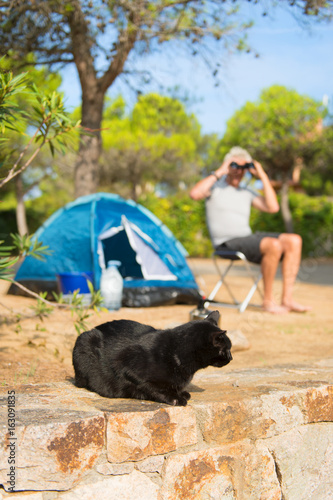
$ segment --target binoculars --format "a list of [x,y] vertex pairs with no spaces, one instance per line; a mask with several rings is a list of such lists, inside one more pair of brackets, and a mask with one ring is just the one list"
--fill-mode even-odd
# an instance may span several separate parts
[[254,168],[254,166],[253,162],[250,162],[243,165],[240,165],[234,161],[232,162],[231,162],[229,166],[233,169],[239,169],[246,170],[244,169]]

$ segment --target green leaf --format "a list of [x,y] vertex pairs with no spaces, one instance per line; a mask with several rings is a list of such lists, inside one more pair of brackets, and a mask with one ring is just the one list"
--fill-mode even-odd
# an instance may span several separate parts
[[55,153],[55,151],[54,147],[52,143],[52,141],[50,141],[49,144],[50,150],[53,157],[54,157]]

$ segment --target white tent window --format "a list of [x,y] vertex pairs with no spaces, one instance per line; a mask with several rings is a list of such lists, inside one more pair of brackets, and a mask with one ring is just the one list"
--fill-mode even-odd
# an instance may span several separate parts
[[143,277],[148,280],[178,280],[177,276],[173,274],[167,266],[158,255],[158,247],[154,241],[149,236],[143,232],[134,224],[128,221],[126,217],[122,215],[122,226],[110,229],[106,231],[99,236],[98,246],[99,264],[103,270],[106,266],[102,243],[102,240],[109,238],[119,233],[119,231],[125,230],[130,244],[136,255],[136,262],[140,265]]

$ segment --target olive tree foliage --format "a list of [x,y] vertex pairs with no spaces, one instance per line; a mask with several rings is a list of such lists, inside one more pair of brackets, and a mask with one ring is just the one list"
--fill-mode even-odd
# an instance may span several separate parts
[[[64,110],[62,97],[54,91],[49,93],[41,93],[35,85],[29,86],[29,76],[25,73],[14,76],[12,72],[0,68],[0,151],[7,147],[13,133],[19,136],[26,135],[26,126],[28,121],[34,132],[9,167],[4,160],[0,166],[0,188],[22,174],[47,145],[53,153],[57,148],[64,150],[69,142],[78,131],[80,126],[79,122],[73,122]],[[20,259],[29,254],[40,259],[47,251],[46,247],[37,241],[26,235],[12,235],[14,246],[7,248],[0,243],[0,279],[8,279],[8,271],[18,259],[12,259],[10,253],[15,247],[18,251]],[[28,109],[20,109],[20,99],[22,95],[30,97],[31,101]],[[33,145],[32,151],[28,148]]]
[[[39,154],[44,147],[48,146],[53,155],[57,149],[64,153],[76,135],[81,130],[80,121],[73,121],[65,109],[63,98],[57,91],[41,92],[30,79],[28,73],[21,73],[15,77],[11,71],[5,70],[0,67],[0,148],[9,143],[8,131],[27,136],[27,125],[33,130],[24,147],[8,170],[0,180],[0,188],[25,171]],[[16,98],[20,95],[26,95],[29,99],[24,101],[26,105],[23,110],[20,106],[21,100]],[[33,151],[26,156],[31,145],[35,145]]]
[[[31,191],[37,187],[46,179],[54,174],[54,158],[49,152],[48,148],[43,148],[29,165],[25,169],[14,176],[13,182],[9,182],[2,186],[2,199],[12,201],[16,208],[16,216],[17,228],[20,235],[28,234],[29,230],[27,222],[24,198]],[[11,97],[13,104],[17,105],[17,109],[22,111],[16,113],[15,125],[17,130],[7,130],[6,135],[6,142],[0,150],[0,162],[1,168],[0,173],[1,177],[5,177],[15,163],[20,154],[24,149],[26,157],[34,152],[34,144],[32,144],[26,149],[27,144],[30,140],[33,132],[32,123],[25,118],[35,114],[33,107],[37,103],[33,99],[32,94],[27,87]],[[40,92],[51,94],[59,88],[61,81],[60,75],[50,72],[44,67],[39,69],[30,68],[26,75],[26,83],[31,85],[33,81]],[[2,74],[11,71],[15,74],[15,63],[11,58],[7,57],[0,60],[0,66]],[[19,128],[20,133],[17,133]]]
[[115,99],[105,111],[102,127],[103,151],[102,155],[101,178],[103,186],[113,186],[118,183],[118,188],[125,196],[129,195],[132,199],[137,200],[138,196],[144,192],[147,187],[163,184],[165,189],[173,189],[178,187],[181,182],[186,183],[197,172],[201,165],[200,149],[203,144],[200,132],[200,126],[194,115],[187,113],[185,107],[179,100],[169,97],[153,93],[140,96],[130,113],[125,114],[125,101],[120,97]]
[[282,181],[281,196],[281,209],[287,232],[293,232],[293,226],[288,201],[288,184],[297,161],[310,161],[311,153],[321,133],[321,125],[325,113],[322,104],[307,96],[299,94],[294,90],[278,85],[274,85],[269,88],[263,90],[257,102],[248,102],[239,110],[233,116],[227,123],[227,129],[220,145],[219,152],[221,156],[226,153],[229,148],[235,145],[239,145],[249,150],[252,156],[262,163],[268,174],[271,178]]
[[[0,1],[0,48],[2,55],[11,52],[21,59],[27,52],[34,53],[38,63],[52,66],[75,64],[82,89],[82,126],[92,132],[88,135],[82,136],[75,169],[76,196],[95,192],[98,186],[98,165],[101,149],[101,136],[100,132],[105,94],[120,75],[129,80],[135,71],[137,62],[145,54],[158,50],[166,45],[171,46],[175,52],[182,46],[192,55],[202,56],[207,63],[212,62],[212,71],[215,75],[219,68],[222,55],[236,49],[248,49],[243,34],[251,23],[244,22],[238,11],[242,2],[238,0],[98,0],[16,0]],[[309,17],[329,17],[332,12],[332,1],[316,0],[261,0],[264,6],[284,5]],[[141,71],[141,84],[149,79],[149,71]],[[259,0],[248,0],[255,3]]]
[[[3,70],[0,64],[0,152],[7,146],[11,139],[10,134],[26,135],[27,123],[33,129],[33,133],[10,166],[2,172],[3,162],[0,166],[0,188],[2,188],[26,171],[33,161],[45,147],[49,147],[53,154],[58,148],[63,154],[81,130],[80,121],[74,121],[65,111],[62,96],[55,91],[43,93],[29,81],[29,75],[22,73],[15,76],[11,71]],[[38,316],[41,320],[53,310],[53,304],[46,300],[47,292],[37,294],[13,279],[13,267],[16,263],[20,263],[27,255],[42,260],[53,251],[33,236],[12,234],[12,245],[6,246],[0,240],[0,280],[10,281],[29,295],[37,299],[37,303],[31,307],[33,311],[33,316]],[[54,294],[59,307],[69,307],[74,315],[74,327],[78,333],[87,329],[86,320],[90,315],[82,304],[82,299],[76,290],[70,306],[64,304],[62,295]],[[102,303],[102,298],[100,292],[94,290],[92,285],[88,284],[92,298],[90,306],[96,310]],[[29,107],[25,109],[20,109],[22,95],[24,100],[30,98]],[[10,308],[0,302],[0,306],[13,312]],[[16,314],[17,322],[21,319],[22,315]],[[17,253],[16,258],[12,253]]]
[[[28,233],[23,197],[26,189],[30,189],[41,181],[44,176],[42,162],[38,161],[47,147],[53,156],[58,149],[63,153],[67,150],[68,146],[73,143],[76,133],[80,131],[80,121],[74,122],[66,112],[62,96],[53,89],[57,87],[57,78],[53,77],[47,82],[47,76],[43,71],[24,73],[14,76],[13,72],[6,68],[6,62],[2,59],[0,65],[0,188],[6,187],[11,180],[14,184],[16,193],[16,211],[18,231],[21,236]],[[44,76],[44,87],[48,89],[44,92],[32,82]],[[25,182],[24,174],[28,174],[29,181]]]
[[324,126],[321,134],[317,136],[312,148],[305,152],[305,162],[311,166],[311,168],[302,170],[301,182],[303,187],[309,195],[323,195],[333,196],[333,125],[330,123]]

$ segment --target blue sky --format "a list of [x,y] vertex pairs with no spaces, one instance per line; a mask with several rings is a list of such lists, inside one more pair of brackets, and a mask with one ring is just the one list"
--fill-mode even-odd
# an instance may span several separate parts
[[[156,56],[147,57],[143,62],[168,86],[180,85],[195,100],[190,110],[195,113],[205,133],[217,133],[220,137],[224,133],[227,121],[232,115],[248,101],[256,101],[262,90],[276,83],[296,90],[299,94],[306,94],[317,100],[322,101],[324,95],[328,96],[331,110],[333,109],[333,23],[313,24],[309,30],[302,28],[287,11],[278,10],[268,18],[260,17],[261,7],[250,5],[247,9],[256,24],[248,31],[248,42],[260,55],[259,59],[250,54],[236,54],[227,57],[223,70],[222,82],[219,87],[214,87],[214,82],[205,66],[197,60],[178,56],[173,59]],[[64,90],[68,107],[78,105],[80,101],[80,90],[75,68],[66,68],[62,89]],[[125,90],[118,83],[112,89],[111,96]],[[134,99],[133,95],[125,97],[130,101]]]

